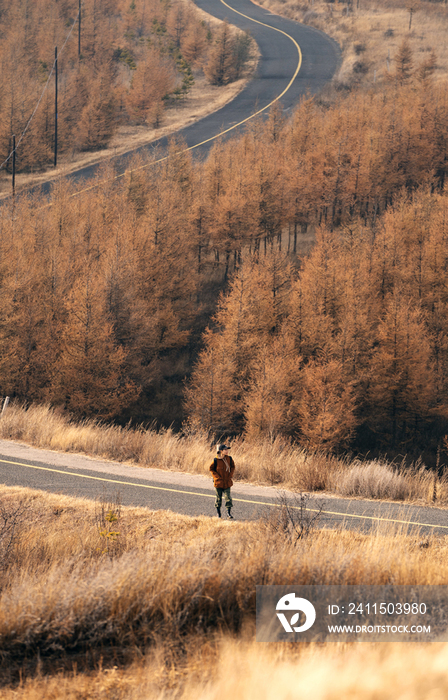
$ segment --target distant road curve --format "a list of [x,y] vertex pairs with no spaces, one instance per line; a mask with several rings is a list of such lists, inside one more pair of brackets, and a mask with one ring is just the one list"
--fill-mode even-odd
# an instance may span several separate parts
[[[340,62],[341,53],[338,44],[323,32],[273,14],[248,0],[195,0],[195,4],[201,9],[219,19],[224,20],[251,34],[258,45],[261,55],[254,77],[234,99],[219,110],[180,130],[176,134],[187,144],[187,148],[203,155],[208,152],[216,138],[226,139],[244,128],[249,119],[263,112],[267,112],[272,104],[278,101],[286,111],[297,105],[302,96],[319,92],[332,78]],[[133,156],[137,154],[145,155],[156,149],[164,153],[170,137],[164,137],[112,159],[118,177],[126,171]],[[74,182],[82,182],[95,177],[102,163],[96,163],[73,172],[66,176]],[[28,191],[45,194],[50,193],[52,181],[48,181]]]

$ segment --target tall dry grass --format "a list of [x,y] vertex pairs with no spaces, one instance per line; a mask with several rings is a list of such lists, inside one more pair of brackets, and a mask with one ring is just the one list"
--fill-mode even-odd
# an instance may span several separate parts
[[[98,512],[92,504],[65,497],[31,492],[29,499],[30,507],[17,542],[14,561],[2,575],[3,592],[0,602],[0,653],[5,658],[39,651],[44,655],[59,647],[75,650],[87,645],[148,643],[158,637],[180,636],[223,626],[228,630],[239,631],[246,616],[254,613],[255,584],[358,584],[445,584],[448,580],[445,539],[434,541],[430,550],[418,548],[418,538],[399,534],[393,529],[384,529],[371,536],[327,530],[317,531],[295,546],[261,522],[224,524],[206,517],[192,518],[125,507],[114,526],[122,541],[117,548],[106,549],[98,525]],[[18,491],[3,487],[2,498],[17,498]]]
[[[232,442],[232,452],[237,468],[236,479],[253,483],[278,486],[298,491],[325,491],[347,496],[396,500],[444,505],[448,503],[448,476],[437,477],[422,464],[406,466],[404,462],[399,466],[376,460],[345,459],[323,454],[311,453],[278,436],[274,440],[265,439],[253,442],[238,438]],[[124,428],[89,420],[77,424],[61,411],[47,406],[33,405],[26,407],[11,403],[0,418],[0,439],[21,441],[36,447],[71,453],[82,453],[90,456],[162,469],[207,475],[215,452],[215,443],[208,433],[197,431],[175,432],[170,429],[161,430]]]
[[[338,645],[333,651],[312,645],[258,645],[253,643],[256,584],[448,584],[448,538],[433,538],[422,546],[417,532],[401,532],[389,525],[369,535],[340,531],[316,530],[293,547],[288,539],[268,529],[265,523],[230,523],[123,507],[114,526],[124,542],[114,551],[105,551],[99,527],[100,507],[89,501],[17,488],[1,487],[0,502],[25,504],[13,562],[2,568],[0,603],[1,698],[150,698],[154,697],[215,698],[224,691],[238,698],[300,698],[310,692],[317,698],[353,697],[358,698],[423,697],[440,673],[445,687],[448,682],[445,645],[439,654],[436,644],[418,647],[426,660],[426,674],[417,662],[413,645],[355,645]],[[421,695],[400,695],[400,678],[389,684],[394,664],[403,672],[409,664]],[[396,648],[393,664],[380,647]],[[332,673],[332,680],[322,681],[325,673]],[[360,668],[369,672],[361,678]]]
[[380,645],[362,644],[333,649],[317,647],[308,648],[294,658],[283,648],[266,650],[255,644],[239,644],[230,640],[222,645],[219,667],[215,678],[204,685],[198,683],[187,686],[180,696],[183,700],[217,700],[222,697],[223,687],[229,697],[268,700],[313,698],[313,700],[340,700],[344,698],[370,700],[441,700],[448,695],[448,650],[444,644],[423,645],[385,644]]
[[190,651],[183,663],[170,664],[170,658],[156,653],[153,658],[138,661],[126,668],[103,668],[91,674],[84,674],[75,670],[69,674],[60,674],[24,680],[18,687],[1,689],[3,700],[130,700],[173,700],[217,700],[224,697],[246,700],[302,700],[307,697],[316,700],[398,700],[444,700],[448,694],[448,650],[445,644],[364,644],[326,648],[312,646],[295,650],[281,645],[264,646],[224,635],[216,640],[216,649],[205,645]]
[[345,470],[338,473],[333,480],[331,490],[341,495],[373,499],[415,502],[419,501],[436,502],[440,505],[448,503],[448,485],[446,477],[438,478],[434,472],[428,471],[424,465],[419,464],[408,467],[403,463],[397,467],[380,460],[362,461],[354,460]]

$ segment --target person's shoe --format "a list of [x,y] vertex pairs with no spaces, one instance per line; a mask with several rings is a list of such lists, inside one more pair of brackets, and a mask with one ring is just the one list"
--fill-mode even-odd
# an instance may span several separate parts
[[231,511],[230,507],[227,511],[227,517],[230,519],[234,519],[233,514],[232,516]]
[[221,508],[219,507],[216,508],[217,512],[218,518],[221,518]]

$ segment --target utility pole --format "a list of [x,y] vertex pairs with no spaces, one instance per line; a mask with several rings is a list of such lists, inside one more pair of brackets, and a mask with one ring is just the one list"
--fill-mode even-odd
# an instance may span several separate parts
[[57,157],[58,135],[58,70],[57,51],[57,47],[55,47],[55,98],[54,121],[54,167],[58,166],[57,165]]
[[13,198],[15,195],[15,179],[16,157],[15,134],[12,137],[12,192]]
[[81,0],[78,0],[78,59],[80,59],[81,55]]

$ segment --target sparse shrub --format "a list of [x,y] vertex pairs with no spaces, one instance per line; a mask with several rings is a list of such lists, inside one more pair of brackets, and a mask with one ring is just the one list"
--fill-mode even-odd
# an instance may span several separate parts
[[124,543],[122,533],[116,529],[121,516],[121,498],[118,492],[113,500],[103,496],[100,501],[100,505],[96,513],[96,518],[98,533],[100,540],[100,547],[98,548],[101,554],[105,554],[111,558],[120,555],[124,550]]
[[22,526],[23,525],[24,517],[30,508],[30,504],[26,498],[10,499],[0,498],[0,571],[5,569],[12,560],[14,553],[14,548]]
[[321,452],[307,453],[304,449],[297,456],[288,473],[288,480],[294,489],[300,491],[321,491],[331,489],[331,485],[335,474],[339,473],[343,467],[344,461],[336,457]]
[[353,66],[353,72],[356,74],[361,75],[365,75],[368,71],[368,64],[364,61],[356,61]]
[[302,493],[290,495],[283,491],[278,497],[277,502],[278,508],[271,508],[268,513],[264,516],[263,521],[268,532],[280,536],[293,545],[297,545],[298,541],[309,535],[317,526],[321,516],[324,504],[315,500],[310,494]]

